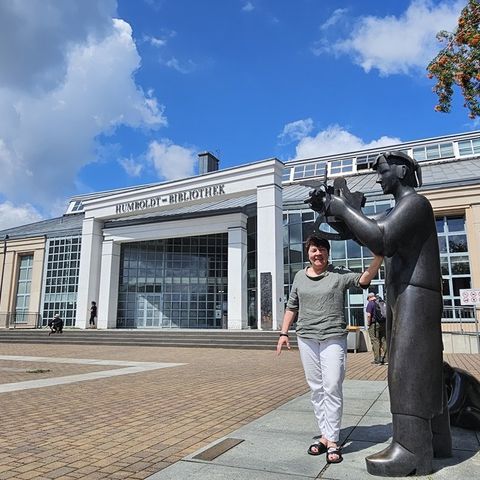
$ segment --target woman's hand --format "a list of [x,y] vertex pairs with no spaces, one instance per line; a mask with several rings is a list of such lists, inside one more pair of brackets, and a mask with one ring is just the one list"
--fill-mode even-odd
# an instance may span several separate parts
[[281,335],[278,340],[276,349],[277,355],[280,355],[282,350],[282,346],[285,345],[286,345],[287,349],[290,350],[289,337],[285,335]]

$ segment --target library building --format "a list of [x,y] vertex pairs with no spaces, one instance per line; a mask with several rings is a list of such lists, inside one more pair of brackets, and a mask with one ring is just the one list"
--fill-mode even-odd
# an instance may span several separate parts
[[[467,308],[461,304],[460,289],[480,289],[480,130],[466,133],[426,139],[335,155],[284,162],[274,158],[220,170],[218,160],[208,152],[199,154],[199,174],[188,178],[76,196],[71,199],[63,216],[0,231],[0,328],[42,327],[58,312],[68,327],[88,328],[91,301],[95,301],[98,308],[97,325],[99,329],[249,329],[274,330],[280,327],[287,298],[294,276],[307,262],[303,242],[313,230],[316,214],[304,203],[316,182],[322,183],[325,170],[330,184],[338,176],[345,177],[349,190],[363,192],[367,200],[363,210],[368,215],[393,207],[393,198],[383,194],[371,167],[378,154],[385,151],[399,150],[416,159],[422,167],[423,185],[418,191],[431,202],[436,218],[443,281],[444,319],[454,322],[480,317],[480,306]],[[355,271],[363,271],[372,258],[372,252],[351,240],[331,242],[330,262]],[[345,316],[350,326],[363,326],[367,291],[350,288],[345,298]],[[385,297],[384,272],[382,267],[369,289]]]

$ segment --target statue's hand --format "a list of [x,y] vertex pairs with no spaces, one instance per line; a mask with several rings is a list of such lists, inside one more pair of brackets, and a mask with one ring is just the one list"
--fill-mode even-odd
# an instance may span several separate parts
[[338,218],[343,218],[344,213],[346,208],[346,204],[344,198],[338,195],[330,194],[326,206],[326,214],[329,216],[334,216]]

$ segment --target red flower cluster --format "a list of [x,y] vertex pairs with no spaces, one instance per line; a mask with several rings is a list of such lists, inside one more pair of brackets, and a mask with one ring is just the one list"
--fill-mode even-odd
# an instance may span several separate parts
[[429,79],[436,78],[437,82],[433,89],[438,97],[438,104],[433,108],[437,111],[448,113],[451,109],[451,102],[455,86],[460,89],[465,101],[464,106],[469,109],[469,117],[473,119],[480,115],[480,29],[480,4],[478,0],[469,0],[468,4],[461,12],[456,31],[452,33],[444,31],[438,32],[437,37],[441,42],[447,42],[445,46],[430,63],[427,68]]

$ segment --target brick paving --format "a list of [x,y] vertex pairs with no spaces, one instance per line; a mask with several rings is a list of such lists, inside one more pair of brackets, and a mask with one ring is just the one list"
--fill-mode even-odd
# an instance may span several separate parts
[[[2,434],[0,438],[0,479],[143,479],[294,398],[307,390],[297,351],[286,352],[277,358],[272,351],[210,349],[57,345],[2,344],[0,355],[17,355],[182,363],[187,365],[110,378],[0,394],[2,422]],[[372,353],[349,354],[347,379],[385,380],[387,367],[371,364]],[[480,355],[445,355],[451,364],[468,370],[480,379]],[[44,363],[40,367],[50,369],[49,375],[60,376],[84,372],[87,366]],[[14,381],[5,377],[2,368],[40,368],[35,364],[0,360],[0,384]]]
[[[29,362],[0,360],[0,384],[19,382],[64,376],[88,373],[109,370],[114,370],[122,367],[110,366],[84,365],[54,364],[43,362]],[[3,346],[1,350],[3,351]]]

